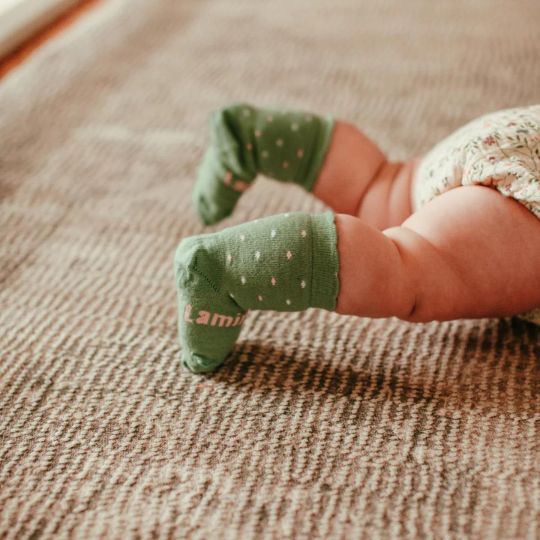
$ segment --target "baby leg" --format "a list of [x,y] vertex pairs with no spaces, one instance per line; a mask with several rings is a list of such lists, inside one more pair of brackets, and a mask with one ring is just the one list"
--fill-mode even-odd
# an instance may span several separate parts
[[485,186],[455,188],[437,197],[405,221],[402,226],[379,231],[356,217],[345,215],[293,213],[257,220],[211,234],[188,238],[181,243],[176,253],[175,266],[179,305],[179,330],[183,348],[183,361],[192,371],[211,371],[222,363],[234,345],[248,310],[298,311],[316,307],[361,316],[381,317],[396,316],[405,320],[421,322],[472,317],[496,317],[522,313],[540,305],[540,221],[521,205]]
[[200,166],[194,192],[194,201],[200,217],[207,224],[218,222],[231,213],[242,193],[252,185],[258,173],[283,182],[296,183],[319,198],[337,212],[358,216],[370,224],[380,229],[400,224],[411,213],[410,188],[413,164],[388,163],[382,151],[352,124],[300,111],[275,110],[259,108],[246,104],[235,104],[213,113],[211,121],[211,142]]
[[406,320],[420,322],[473,317],[496,317],[518,314],[540,305],[540,221],[521,205],[489,188],[480,186],[454,188],[436,198],[406,220],[401,227],[390,228],[381,233],[350,217],[340,215],[336,217],[340,266],[340,292],[337,305],[337,312],[373,317],[396,316]]
[[311,191],[327,152],[334,125],[333,119],[301,111],[260,108],[245,104],[234,104],[213,113],[211,117],[211,141],[200,165],[193,195],[195,206],[201,220],[206,224],[215,223],[231,214],[242,193],[251,186],[259,173],[279,181],[296,183],[306,190]]
[[399,225],[412,213],[411,197],[412,183],[416,162],[412,160],[408,162],[389,162],[379,147],[355,126],[347,122],[337,121],[333,133],[328,152],[319,176],[313,188],[313,194],[328,205],[337,213],[346,214],[361,218],[364,222],[380,230]]

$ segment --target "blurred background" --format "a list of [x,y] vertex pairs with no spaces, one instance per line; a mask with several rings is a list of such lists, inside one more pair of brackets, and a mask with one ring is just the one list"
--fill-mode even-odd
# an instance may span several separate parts
[[0,56],[5,56],[41,30],[68,10],[81,2],[77,0],[0,0]]

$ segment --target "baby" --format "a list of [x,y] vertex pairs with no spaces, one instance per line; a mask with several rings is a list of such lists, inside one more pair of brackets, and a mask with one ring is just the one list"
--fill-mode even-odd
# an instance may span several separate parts
[[374,317],[394,317],[413,322],[484,317],[500,317],[519,314],[540,325],[540,105],[500,111],[475,120],[448,137],[421,159],[390,163],[380,149],[352,124],[298,111],[275,111],[238,103],[212,114],[212,139],[199,170],[193,198],[203,223],[212,224],[231,214],[241,194],[253,184],[258,172],[280,181],[296,183],[323,201],[334,211],[320,214],[290,213],[260,219],[217,232],[183,239],[176,252],[175,269],[179,303],[179,332],[183,347],[183,363],[194,372],[209,372],[221,364],[233,347],[248,310],[298,311],[316,307],[351,315]]

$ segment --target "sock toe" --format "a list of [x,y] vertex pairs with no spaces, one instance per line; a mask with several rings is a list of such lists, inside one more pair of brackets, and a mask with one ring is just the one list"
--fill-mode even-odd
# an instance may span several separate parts
[[174,266],[178,300],[178,333],[182,348],[181,359],[184,366],[194,373],[203,373],[212,371],[222,364],[232,349],[239,335],[245,312],[240,306],[236,304],[227,292],[222,290],[224,284],[223,255],[220,251],[219,233],[189,237],[182,240],[175,253]]
[[230,216],[239,197],[239,195],[224,192],[221,196],[216,192],[225,190],[220,190],[217,184],[210,194],[207,190],[195,189],[193,193],[193,201],[197,214],[204,225],[212,225]]
[[248,182],[242,180],[231,172],[223,163],[218,152],[214,148],[210,148],[205,155],[198,171],[197,178],[193,192],[193,203],[202,222],[207,225],[217,223],[232,213],[242,193],[249,186]]
[[182,363],[187,369],[193,373],[197,374],[208,373],[215,371],[221,364],[222,366],[224,360],[217,360],[208,358],[197,354],[184,351],[182,355]]

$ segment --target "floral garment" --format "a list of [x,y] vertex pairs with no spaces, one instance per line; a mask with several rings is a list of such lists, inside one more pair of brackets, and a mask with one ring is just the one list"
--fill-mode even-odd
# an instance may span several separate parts
[[[521,203],[540,219],[540,104],[527,107],[517,108],[500,111],[483,116],[467,124],[436,145],[421,161],[418,168],[413,197],[413,205],[416,210],[438,195],[455,187],[479,184],[492,187]],[[522,315],[523,318],[540,325],[540,305],[539,308]]]

